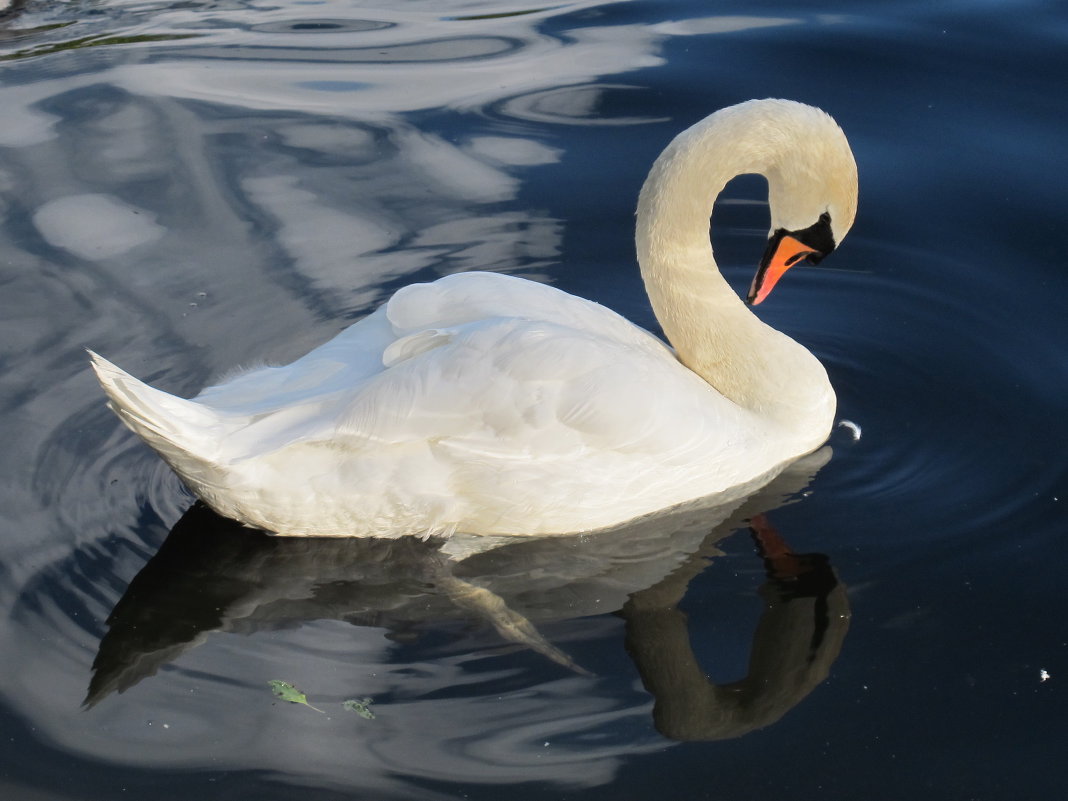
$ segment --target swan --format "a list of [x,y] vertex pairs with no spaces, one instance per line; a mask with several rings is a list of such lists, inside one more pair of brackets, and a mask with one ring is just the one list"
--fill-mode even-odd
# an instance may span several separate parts
[[[289,365],[251,369],[184,400],[150,387],[89,350],[92,367],[116,415],[164,459],[194,494],[223,516],[272,533],[289,536],[518,535],[564,534],[602,529],[688,501],[761,487],[794,460],[816,449],[830,435],[836,398],[822,364],[803,346],[757,319],[747,305],[761,303],[791,265],[821,260],[843,240],[856,214],[857,170],[846,136],[827,113],[795,101],[753,100],[719,110],[676,136],[656,160],[639,194],[636,227],[637,258],[651,305],[671,347],[601,305],[528,280],[488,272],[468,272],[402,288],[377,310]],[[762,173],[767,181],[772,231],[745,303],[730,288],[715,264],[707,230],[714,200],[731,177]]]

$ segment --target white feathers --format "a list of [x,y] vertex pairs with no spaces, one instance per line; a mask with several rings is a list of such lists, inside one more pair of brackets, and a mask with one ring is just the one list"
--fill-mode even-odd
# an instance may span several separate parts
[[383,351],[382,358],[383,366],[388,369],[403,361],[419,355],[434,348],[450,343],[455,335],[455,331],[444,331],[436,329],[428,329],[399,339],[392,343]]
[[[829,433],[835,396],[818,361],[797,343],[761,323],[744,307],[719,275],[707,246],[707,219],[715,193],[730,177],[717,150],[742,144],[716,133],[727,118],[734,136],[746,133],[738,115],[799,114],[797,138],[754,149],[782,159],[797,151],[816,161],[811,170],[849,170],[836,148],[813,147],[811,142],[842,135],[829,119],[804,107],[777,101],[706,119],[667,150],[644,188],[639,210],[640,262],[657,313],[684,361],[663,343],[603,306],[530,281],[489,273],[465,273],[401,289],[380,309],[288,366],[249,369],[185,402],[148,387],[94,354],[92,363],[117,415],[166,459],[192,490],[223,515],[284,535],[369,536],[463,532],[488,535],[564,533],[603,528],[671,505],[764,483],[790,461],[817,447]],[[682,215],[694,229],[676,237]],[[657,186],[663,175],[686,178]],[[689,195],[666,198],[671,186]]]

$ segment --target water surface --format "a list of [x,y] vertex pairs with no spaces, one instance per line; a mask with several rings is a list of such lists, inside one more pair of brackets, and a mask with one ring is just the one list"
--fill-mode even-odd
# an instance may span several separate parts
[[[1059,245],[1064,220],[1066,17],[1058,3],[824,3],[576,2],[538,8],[507,2],[30,2],[0,21],[0,400],[3,529],[0,535],[0,735],[6,744],[0,791],[14,799],[180,798],[645,798],[662,796],[667,776],[677,798],[1046,799],[1060,797],[1068,658],[1060,564],[1065,553],[1067,280]],[[825,107],[846,129],[861,169],[860,217],[843,247],[820,268],[791,272],[759,313],[821,357],[839,394],[839,415],[861,426],[859,441],[839,428],[828,452],[745,506],[677,517],[615,536],[507,546],[466,559],[448,584],[435,544],[297,543],[261,538],[203,512],[163,465],[106,410],[82,350],[89,346],[164,389],[188,396],[234,366],[291,360],[367,313],[400,285],[463,270],[489,269],[532,278],[596,300],[656,331],[633,260],[633,205],[646,169],[673,134],[719,107],[763,95],[787,97]],[[716,214],[714,244],[727,277],[747,287],[768,225],[759,180],[735,181]],[[459,592],[466,585],[492,589],[585,673],[502,636]],[[270,679],[291,681],[325,714],[272,698]],[[773,532],[804,559],[765,560]],[[373,698],[374,720],[342,709],[343,700]]]

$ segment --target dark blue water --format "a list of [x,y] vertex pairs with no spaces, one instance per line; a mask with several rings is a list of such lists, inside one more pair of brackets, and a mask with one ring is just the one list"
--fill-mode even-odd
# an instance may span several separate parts
[[[1063,795],[1068,639],[1065,616],[1068,276],[1063,255],[1068,18],[1061,3],[824,3],[578,2],[543,8],[505,2],[32,2],[0,21],[0,604],[0,796],[15,799],[647,799],[1052,799]],[[759,314],[810,347],[828,366],[843,416],[863,429],[858,442],[839,428],[829,460],[716,517],[674,519],[617,537],[503,547],[462,561],[455,575],[493,590],[592,675],[579,674],[505,638],[444,591],[434,543],[291,542],[242,531],[196,507],[177,481],[105,408],[82,351],[89,346],[159,386],[188,396],[234,365],[293,359],[360,317],[403,283],[476,268],[532,277],[596,300],[655,330],[632,255],[633,204],[648,166],[673,134],[721,106],[764,95],[804,100],[832,112],[850,137],[861,174],[860,215],[848,240],[821,268],[791,272]],[[739,290],[748,285],[767,226],[758,180],[732,183],[712,233],[721,265]],[[272,698],[270,679],[292,682],[325,714]],[[343,700],[373,698],[374,720],[343,709]]]

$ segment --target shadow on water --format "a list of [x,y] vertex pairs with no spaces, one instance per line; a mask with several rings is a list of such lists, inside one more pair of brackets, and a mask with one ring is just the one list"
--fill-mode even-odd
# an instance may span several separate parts
[[[592,675],[540,634],[534,624],[615,612],[625,620],[626,649],[655,701],[653,721],[663,736],[679,740],[731,739],[776,722],[827,677],[848,629],[849,609],[845,589],[822,554],[795,555],[762,513],[794,498],[831,455],[828,447],[799,464],[741,504],[675,510],[611,530],[586,535],[527,538],[392,539],[280,538],[242,527],[197,503],[178,521],[160,548],[129,584],[107,620],[108,631],[101,639],[85,704],[90,708],[146,679],[215,633],[243,634],[298,627],[310,621],[329,620],[385,629],[396,642],[417,639],[442,621],[472,619],[492,627],[504,639],[533,650],[582,676]],[[766,581],[759,591],[764,607],[753,635],[748,674],[736,683],[718,685],[709,681],[693,653],[685,615],[677,608],[691,582],[721,553],[716,544],[746,523],[764,562]]]
[[[1062,602],[1065,480],[1065,273],[1057,248],[1065,158],[1056,104],[1064,71],[1063,15],[1054,4],[855,4],[839,15],[773,4],[575,2],[537,9],[511,2],[321,3],[176,2],[0,0],[0,286],[3,533],[0,537],[0,651],[6,668],[0,695],[0,798],[102,798],[233,799],[659,798],[668,775],[678,797],[973,798],[1047,799],[1062,796],[1064,634],[1055,611]],[[521,274],[597,301],[656,331],[632,256],[633,201],[649,163],[673,134],[717,106],[771,94],[808,101],[833,113],[851,138],[862,173],[861,217],[831,269],[798,270],[761,318],[811,348],[828,368],[842,415],[864,427],[863,441],[839,449],[802,504],[773,512],[805,479],[728,508],[681,510],[605,536],[470,543],[275,540],[194,510],[175,478],[106,411],[83,357],[87,345],[170,391],[190,395],[238,364],[288,362],[367,313],[399,286],[473,268]],[[766,233],[766,187],[740,181],[716,213],[714,243],[729,280],[744,292]],[[850,584],[854,623],[826,559],[785,551],[761,512],[796,546],[829,553]],[[334,718],[273,700],[269,680],[290,680]],[[374,722],[340,710],[344,699],[374,698]],[[747,520],[764,562],[740,553]],[[670,747],[666,737],[721,742]],[[88,709],[79,711],[95,655]],[[848,625],[849,652],[835,661]]]

